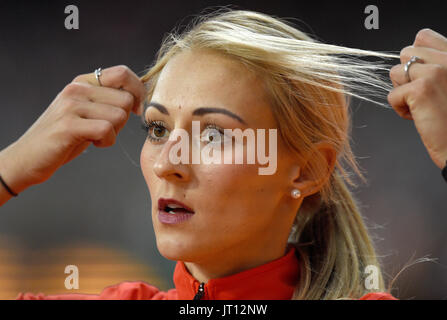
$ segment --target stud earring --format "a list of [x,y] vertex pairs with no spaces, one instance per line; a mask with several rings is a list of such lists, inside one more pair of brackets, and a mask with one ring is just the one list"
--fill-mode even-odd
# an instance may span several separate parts
[[301,193],[299,189],[294,189],[291,191],[291,195],[294,199],[298,199],[301,195]]

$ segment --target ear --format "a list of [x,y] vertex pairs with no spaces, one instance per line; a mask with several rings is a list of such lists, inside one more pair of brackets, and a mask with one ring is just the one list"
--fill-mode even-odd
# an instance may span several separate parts
[[[336,161],[337,155],[335,148],[329,142],[319,142],[314,145],[316,150],[317,151],[310,152],[300,160],[301,165],[296,167],[297,169],[292,183],[292,187],[300,190],[303,198],[318,192],[329,179],[334,169]],[[310,169],[314,166],[314,172]]]

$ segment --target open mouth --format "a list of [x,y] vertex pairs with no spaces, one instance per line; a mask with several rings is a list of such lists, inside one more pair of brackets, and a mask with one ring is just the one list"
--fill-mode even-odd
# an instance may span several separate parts
[[158,201],[158,206],[159,210],[163,211],[170,214],[194,214],[194,211],[189,207],[183,203],[174,199],[170,199],[160,198]]

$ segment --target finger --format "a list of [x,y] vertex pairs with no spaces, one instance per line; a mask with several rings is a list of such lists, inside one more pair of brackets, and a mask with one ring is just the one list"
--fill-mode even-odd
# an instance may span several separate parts
[[407,82],[403,70],[403,65],[401,64],[400,64],[393,66],[390,70],[389,74],[393,85],[395,88]]
[[429,47],[438,50],[443,51],[447,51],[447,38],[435,31],[428,28],[427,28],[420,30],[415,37],[414,46],[419,47]]
[[442,51],[430,48],[423,47],[407,46],[401,50],[400,55],[400,59],[402,64],[406,63],[412,58],[410,57],[416,56],[422,59],[424,63],[429,64],[429,63],[443,65],[447,66],[447,51]]
[[72,82],[64,88],[63,95],[68,96],[77,100],[82,101],[88,101],[105,104],[113,105],[119,107],[123,109],[127,112],[131,112],[134,104],[135,100],[134,96],[130,93],[126,91],[112,88],[94,86],[88,83],[84,82]]
[[[393,66],[390,70],[390,78],[392,81],[394,87],[396,87],[409,83],[409,79],[408,79],[404,69],[405,65],[403,64]],[[408,75],[411,81],[415,79],[413,72],[414,73],[415,69],[419,69],[421,65],[417,63],[413,63],[410,67],[408,71]]]
[[[408,73],[412,82],[419,79],[428,78],[432,80],[440,86],[443,87],[447,85],[446,81],[447,79],[447,67],[435,64],[422,64],[416,63],[418,64],[412,64],[410,69],[409,69]],[[402,73],[405,73],[402,67]]]
[[74,133],[79,140],[83,140],[83,144],[85,144],[85,141],[91,141],[95,146],[103,148],[111,146],[115,143],[116,139],[116,133],[113,126],[110,122],[106,120],[88,119],[77,118],[73,120],[74,122]]
[[[408,75],[411,81],[422,78],[427,77],[433,77],[441,81],[445,81],[447,78],[447,66],[436,64],[412,63],[408,71]],[[397,83],[397,86],[405,84],[409,82],[409,80],[405,72],[403,63],[398,65],[393,66],[390,71],[390,77],[394,83],[392,84]]]
[[[407,46],[401,50],[400,55],[401,64],[396,65],[391,68],[389,75],[394,87],[399,86],[408,82],[408,79],[405,73],[404,69],[405,65],[411,58],[411,57],[416,56],[422,59],[422,62],[418,63],[431,64],[436,64],[443,65],[447,66],[447,52],[442,52],[438,50],[430,48],[410,46]],[[412,69],[417,63],[412,64],[410,69]],[[413,77],[410,78],[413,79]]]
[[403,117],[416,108],[416,106],[432,101],[438,97],[438,101],[445,101],[445,92],[444,88],[447,87],[447,67],[434,64],[422,64],[416,63],[410,68],[412,81],[402,85],[394,89],[389,93],[388,98],[389,103],[393,106],[399,114]]
[[[405,65],[401,64],[393,66],[390,70],[390,79],[392,80],[394,87],[397,87],[408,83],[416,79],[415,72],[421,69],[427,70],[426,69],[427,65],[419,63],[412,63],[408,71],[408,75],[410,79],[408,79],[405,70]],[[418,71],[418,75],[422,74]]]
[[117,135],[122,128],[123,128],[129,117],[129,113],[121,108],[110,105],[98,103],[88,102],[79,103],[74,110],[74,113],[85,119],[89,119],[106,120],[112,124]]
[[[142,104],[145,98],[146,90],[144,85],[135,73],[126,66],[121,65],[104,69],[101,72],[100,80],[103,87],[108,87],[118,89],[123,89],[129,92],[134,96],[136,100],[133,107],[133,110],[136,114],[141,115],[142,109]],[[76,77],[73,81],[80,82],[86,82],[92,85],[99,86],[99,84],[93,72]]]
[[394,89],[388,94],[387,99],[389,103],[398,115],[403,118],[409,120],[413,120],[409,106],[407,103],[407,98],[410,91],[415,89],[415,82],[411,82],[404,85],[398,87]]

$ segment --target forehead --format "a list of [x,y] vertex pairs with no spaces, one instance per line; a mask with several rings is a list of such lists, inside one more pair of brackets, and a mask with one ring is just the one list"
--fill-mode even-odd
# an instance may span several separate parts
[[153,94],[152,99],[170,108],[181,106],[183,110],[188,109],[193,109],[203,106],[210,106],[229,109],[243,116],[248,114],[252,118],[262,113],[264,119],[270,112],[270,107],[262,79],[241,63],[223,55],[207,50],[188,50],[178,54],[169,60],[160,75]]

